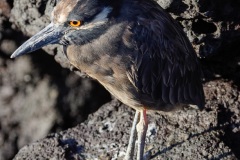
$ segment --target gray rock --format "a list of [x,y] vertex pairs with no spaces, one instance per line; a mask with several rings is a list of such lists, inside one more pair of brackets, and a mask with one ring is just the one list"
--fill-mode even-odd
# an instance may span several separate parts
[[157,0],[158,4],[163,8],[165,9],[169,8],[173,1],[174,0]]
[[17,48],[16,43],[14,41],[10,40],[3,40],[0,46],[0,48],[2,51],[3,52],[8,55],[10,56]]
[[[15,50],[16,46],[21,44],[26,38],[19,30],[19,28],[8,20],[13,17],[10,11],[13,1],[0,0],[0,5],[0,90],[0,160],[7,160],[13,158],[20,148],[29,143],[45,137],[50,132],[61,130],[74,126],[86,119],[87,115],[94,111],[104,103],[110,100],[109,94],[97,83],[86,79],[82,80],[75,74],[63,69],[54,61],[53,57],[49,56],[43,51],[39,50],[32,56],[24,56],[13,60],[9,58],[10,54]],[[45,49],[54,55],[55,51],[54,46]],[[38,21],[39,25],[44,21]],[[90,99],[94,97],[94,102]],[[45,1],[47,4],[51,1]],[[34,14],[31,16],[35,16],[39,14]],[[99,95],[104,96],[104,98],[100,97]],[[17,22],[16,18],[13,22]],[[31,6],[31,4],[24,3]],[[25,28],[23,25],[21,29]],[[66,57],[63,56],[61,60]],[[16,14],[20,14],[18,11]],[[55,57],[57,60],[57,55]]]
[[[87,118],[89,119],[75,127],[59,133],[51,134],[46,138],[37,142],[31,144],[22,148],[16,156],[15,159],[90,159],[100,159],[104,160],[109,159],[123,159],[127,146],[131,124],[134,114],[133,110],[126,106],[120,105],[118,101],[113,101],[103,106],[96,112]],[[207,104],[208,109],[212,108],[212,111],[202,111],[191,109],[186,109],[170,113],[156,113],[152,112],[148,114],[149,120],[149,125],[146,142],[146,150],[151,150],[152,156],[156,159],[210,159],[237,160],[237,158],[232,151],[221,138],[224,134],[226,128],[230,127],[227,122],[219,126],[217,109],[219,104],[218,100],[216,99]],[[204,89],[210,92],[215,92],[217,88],[210,88],[211,83],[207,83]],[[225,94],[219,93],[225,99],[232,92],[225,92]],[[209,95],[208,99],[213,99],[215,98],[214,94]],[[226,84],[226,90],[230,90],[231,87]],[[220,81],[216,84],[224,83]]]

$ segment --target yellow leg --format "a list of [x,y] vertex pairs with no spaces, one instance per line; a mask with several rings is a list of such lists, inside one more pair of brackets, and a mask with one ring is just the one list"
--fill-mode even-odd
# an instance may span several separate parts
[[146,110],[145,108],[144,110],[140,111],[140,119],[138,124],[137,125],[136,130],[137,128],[138,140],[138,145],[137,160],[144,160],[144,148],[145,144],[146,134],[148,128],[148,124]]
[[139,117],[140,112],[136,110],[135,116],[133,122],[131,132],[128,146],[127,151],[125,156],[125,160],[133,160],[134,154],[135,145],[136,137],[136,128]]

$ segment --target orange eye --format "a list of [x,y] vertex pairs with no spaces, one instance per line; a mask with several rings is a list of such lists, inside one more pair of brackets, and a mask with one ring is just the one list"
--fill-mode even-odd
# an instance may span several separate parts
[[82,25],[82,21],[71,21],[70,20],[69,25],[73,27],[78,27]]

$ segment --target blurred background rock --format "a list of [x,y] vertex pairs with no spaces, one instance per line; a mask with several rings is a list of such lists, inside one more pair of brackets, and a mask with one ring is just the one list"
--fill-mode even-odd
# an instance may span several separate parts
[[[20,16],[22,20],[31,25],[32,22],[26,22],[26,14],[19,12],[11,14],[11,8],[18,3],[29,5],[35,1],[17,1],[19,2],[1,0],[0,3],[0,160],[11,159],[22,146],[39,139],[45,137],[48,133],[66,129],[75,125],[81,122],[86,118],[88,114],[93,112],[99,107],[110,100],[110,95],[97,82],[87,79],[82,79],[74,73],[69,71],[69,69],[63,69],[59,64],[54,61],[53,57],[48,55],[42,49],[35,54],[28,56],[24,56],[14,60],[8,58],[17,47],[27,39],[31,29],[24,27],[29,32],[24,34],[20,30],[14,23],[16,22],[12,17]],[[36,16],[34,10],[26,9],[30,15]],[[45,25],[39,19],[39,27]],[[48,1],[42,1],[43,4]],[[9,19],[13,19],[11,23]]]
[[[79,72],[75,73],[69,70],[70,66],[62,53],[61,47],[53,46],[46,47],[42,50],[37,51],[33,54],[13,59],[9,58],[13,51],[29,37],[37,32],[49,22],[49,16],[52,9],[56,4],[56,0],[0,0],[0,160],[5,160],[12,159],[21,147],[37,140],[44,138],[47,134],[61,131],[74,126],[87,119],[88,115],[95,112],[100,107],[104,104],[111,101],[111,96],[103,87],[93,80],[81,78]],[[162,5],[183,27],[199,56],[203,65],[205,90],[207,102],[205,111],[209,113],[214,113],[214,127],[223,127],[217,136],[224,145],[228,146],[237,159],[240,159],[240,112],[239,97],[240,74],[240,1],[230,0],[158,0],[158,3]]]

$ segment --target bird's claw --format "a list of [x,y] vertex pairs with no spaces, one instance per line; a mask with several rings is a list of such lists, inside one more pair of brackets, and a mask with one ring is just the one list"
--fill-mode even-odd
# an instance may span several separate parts
[[150,160],[152,155],[152,149],[151,149],[145,153],[143,157],[143,160]]

